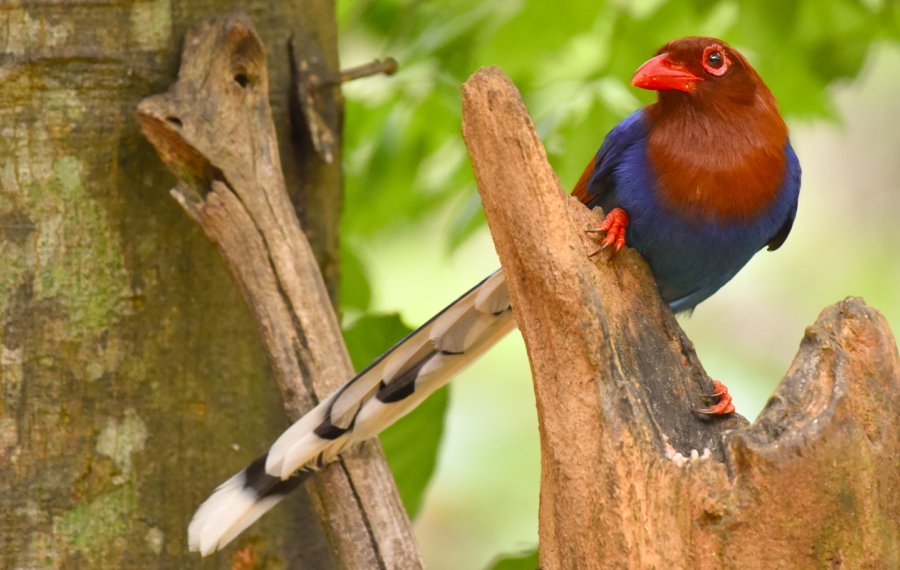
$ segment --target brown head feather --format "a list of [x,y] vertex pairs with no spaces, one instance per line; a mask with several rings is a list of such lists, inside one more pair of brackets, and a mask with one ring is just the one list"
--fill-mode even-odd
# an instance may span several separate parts
[[[701,78],[690,92],[675,90],[659,91],[659,101],[647,108],[649,136],[647,150],[650,163],[658,177],[662,201],[676,211],[702,221],[738,221],[748,219],[761,211],[775,199],[785,171],[785,149],[787,129],[780,115],[774,98],[759,76],[742,55],[722,41],[714,38],[692,37],[674,41],[660,49],[673,62],[689,70]],[[728,60],[727,69],[717,76],[703,66],[704,50],[710,46],[719,46]]]

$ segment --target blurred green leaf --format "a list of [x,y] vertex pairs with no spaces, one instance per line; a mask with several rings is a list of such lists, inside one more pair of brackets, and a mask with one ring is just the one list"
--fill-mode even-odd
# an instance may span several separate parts
[[359,370],[367,366],[388,349],[412,331],[400,318],[398,314],[370,314],[359,319],[344,329],[344,337],[354,367]]
[[449,234],[447,240],[448,248],[452,251],[463,243],[477,230],[486,224],[480,196],[474,188],[469,194],[463,197],[462,204],[455,211],[453,216]]
[[363,264],[356,254],[347,244],[346,239],[341,245],[341,271],[340,302],[343,309],[355,309],[363,311],[367,310],[371,301],[371,288]]
[[428,484],[436,467],[439,447],[444,427],[444,420],[449,402],[449,386],[441,389],[427,399],[412,412],[382,433],[380,437],[385,454],[394,473],[400,495],[410,518],[414,518],[420,510]]
[[513,555],[508,555],[495,559],[491,564],[488,570],[535,570],[539,568],[538,552],[536,548],[529,552]]
[[[445,387],[428,398],[413,411],[381,434],[382,445],[394,475],[400,495],[408,514],[412,519],[418,513],[426,488],[435,468],[438,450],[444,426],[444,418],[449,400],[449,390]],[[396,314],[384,315],[368,315],[359,319],[343,332],[354,365],[358,370],[367,365],[411,331]]]

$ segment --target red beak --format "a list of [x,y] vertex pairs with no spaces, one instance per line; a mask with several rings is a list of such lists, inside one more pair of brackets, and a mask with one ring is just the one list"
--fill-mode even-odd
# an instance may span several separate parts
[[702,79],[695,75],[682,66],[675,64],[669,59],[668,54],[663,53],[645,62],[635,73],[631,82],[633,86],[645,89],[658,91],[667,90],[679,90],[685,92],[690,92],[694,89],[695,84]]

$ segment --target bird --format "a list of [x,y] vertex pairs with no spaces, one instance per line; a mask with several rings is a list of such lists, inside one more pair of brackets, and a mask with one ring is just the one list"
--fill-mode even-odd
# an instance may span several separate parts
[[[590,208],[599,206],[607,215],[594,231],[600,234],[600,249],[614,254],[628,244],[647,260],[662,298],[675,313],[689,312],[721,288],[761,249],[777,250],[789,235],[798,209],[801,169],[774,96],[744,56],[724,41],[709,37],[685,37],[665,44],[632,75],[632,86],[657,92],[656,102],[632,112],[610,131],[574,186],[573,195]],[[335,460],[342,451],[377,434],[411,410],[515,327],[503,269],[496,271],[399,342],[287,429],[264,454],[219,486],[197,510],[188,528],[188,547],[204,556],[221,549],[317,470]],[[723,416],[735,410],[726,388],[717,381],[714,385],[720,402],[700,412]]]

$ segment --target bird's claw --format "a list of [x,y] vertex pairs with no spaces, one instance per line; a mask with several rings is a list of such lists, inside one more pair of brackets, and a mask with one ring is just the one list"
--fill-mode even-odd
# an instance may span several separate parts
[[614,208],[607,214],[599,227],[586,230],[589,233],[605,233],[606,235],[603,239],[599,248],[588,255],[592,258],[611,247],[613,256],[620,251],[625,245],[627,227],[630,221],[629,215],[622,208]]
[[724,395],[728,393],[728,389],[719,380],[713,380],[713,392],[701,394],[702,397],[710,399],[719,398]]
[[733,399],[725,385],[717,380],[713,380],[713,392],[702,395],[706,398],[714,398],[718,397],[718,402],[710,407],[692,410],[696,413],[708,415],[728,415],[735,412],[735,407],[733,403]]

